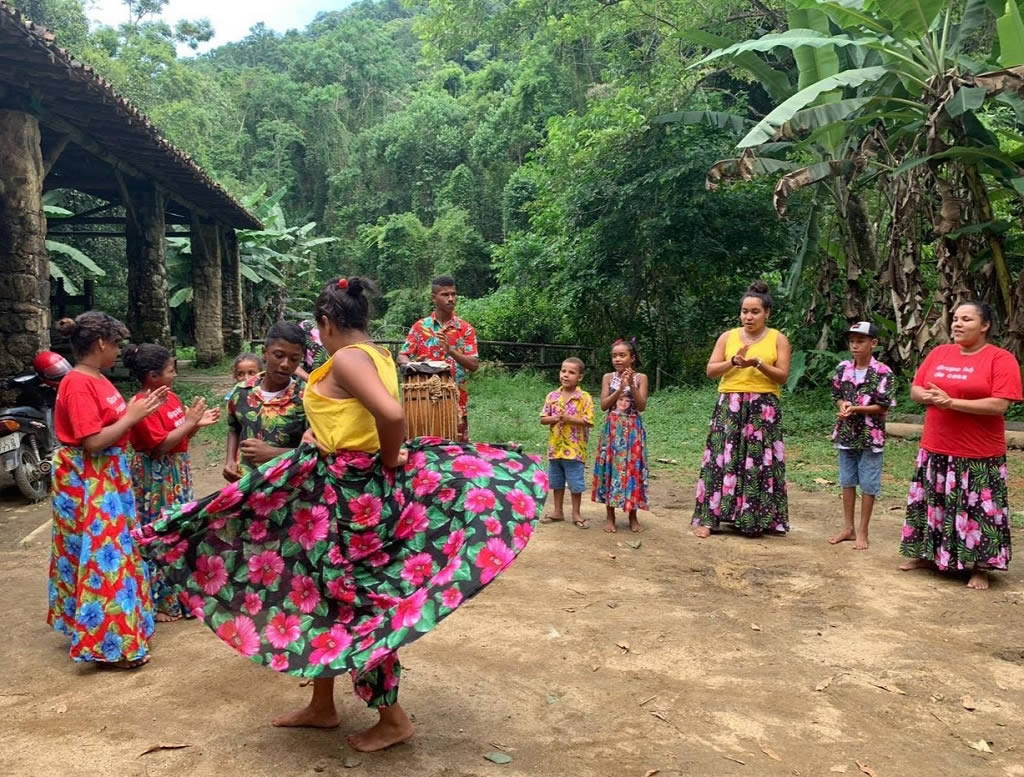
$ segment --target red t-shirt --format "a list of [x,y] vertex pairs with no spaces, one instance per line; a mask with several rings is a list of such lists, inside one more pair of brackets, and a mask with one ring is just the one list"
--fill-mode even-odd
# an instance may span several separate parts
[[[1014,356],[1005,350],[990,344],[974,354],[963,355],[956,344],[936,346],[928,355],[915,375],[913,385],[925,388],[932,382],[954,399],[981,399],[994,397],[1017,401],[1022,400],[1022,385],[1020,368]],[[1006,453],[1004,416],[979,415],[927,405],[921,446],[930,452],[966,458],[986,458],[1002,456]]]
[[[119,420],[125,413],[127,405],[119,390],[104,376],[95,377],[78,370],[73,370],[61,380],[58,390],[54,414],[56,436],[63,444],[75,447],[81,446],[82,440],[95,434]],[[124,447],[130,438],[127,432],[122,438],[112,443],[111,447]]]
[[[161,407],[133,427],[131,433],[131,440],[133,448],[139,452],[148,453],[161,444],[172,431],[182,425],[185,419],[185,409],[180,399],[172,392],[168,392],[166,400]],[[188,450],[189,439],[187,434],[169,453],[182,453]],[[141,393],[137,397],[143,397],[145,393]]]

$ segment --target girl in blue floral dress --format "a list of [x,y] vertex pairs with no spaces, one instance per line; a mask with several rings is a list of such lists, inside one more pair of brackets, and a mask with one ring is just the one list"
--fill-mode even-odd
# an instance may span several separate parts
[[313,698],[307,707],[273,721],[278,726],[336,727],[340,722],[333,698],[333,677],[351,672],[357,696],[379,711],[378,723],[348,740],[359,751],[379,750],[411,737],[412,725],[397,700],[401,668],[396,651],[426,633],[495,578],[527,544],[543,506],[548,478],[538,459],[509,448],[420,438],[402,447],[406,429],[394,364],[388,352],[373,345],[366,330],[369,318],[368,281],[342,278],[329,283],[316,302],[316,315],[322,340],[333,356],[313,372],[303,399],[311,429],[302,446],[265,464],[213,496],[173,511],[141,532],[145,553],[163,565],[168,578],[183,590],[194,613],[240,654],[272,669],[314,679]]

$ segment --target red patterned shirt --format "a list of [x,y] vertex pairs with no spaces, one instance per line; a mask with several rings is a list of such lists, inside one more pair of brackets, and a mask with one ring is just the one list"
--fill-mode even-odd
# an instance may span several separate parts
[[457,336],[454,346],[455,350],[467,356],[476,356],[478,352],[476,331],[472,325],[457,316],[453,316],[447,323],[443,324],[431,314],[415,323],[410,329],[400,355],[405,356],[414,361],[437,360],[447,361],[458,385],[460,410],[465,415],[468,396],[465,386],[468,372],[446,352],[443,333],[446,329],[453,329]]

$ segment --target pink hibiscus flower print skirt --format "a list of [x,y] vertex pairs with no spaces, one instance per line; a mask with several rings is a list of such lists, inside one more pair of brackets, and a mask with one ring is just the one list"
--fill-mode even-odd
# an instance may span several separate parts
[[969,570],[975,568],[1007,570],[1011,555],[1011,534],[1007,484],[1007,468],[1005,456],[982,459],[973,459],[933,453],[920,448],[908,495],[908,504],[899,553],[906,557],[932,560],[940,570]]
[[696,489],[696,502],[692,525],[718,528],[721,523],[730,523],[741,533],[756,536],[766,533],[780,534],[788,531],[788,501],[780,399],[774,394],[728,392],[720,393],[709,426],[709,432]]
[[307,444],[266,464],[210,497],[169,510],[137,534],[144,555],[158,563],[192,612],[237,652],[260,664],[298,676],[313,677],[368,671],[430,630],[504,571],[526,545],[544,506],[548,478],[538,459],[512,448],[420,438],[409,443],[409,464],[400,470],[385,469],[376,455],[346,451],[325,456]]

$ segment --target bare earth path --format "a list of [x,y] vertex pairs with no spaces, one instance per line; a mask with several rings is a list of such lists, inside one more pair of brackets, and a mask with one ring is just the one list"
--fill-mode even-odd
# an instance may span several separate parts
[[[542,526],[524,556],[488,591],[406,652],[402,702],[417,718],[418,735],[412,742],[383,753],[357,756],[344,745],[343,734],[371,723],[372,715],[346,691],[339,699],[345,719],[340,732],[280,730],[266,724],[271,714],[301,704],[308,694],[294,678],[274,675],[243,660],[195,621],[159,626],[151,666],[131,674],[71,665],[64,641],[43,623],[48,537],[23,549],[17,541],[47,518],[45,505],[20,512],[0,506],[0,610],[5,638],[0,642],[0,775],[89,777],[367,775],[386,777],[593,777],[704,775],[860,775],[858,760],[879,777],[951,774],[1024,777],[1024,591],[1021,561],[986,594],[968,591],[961,580],[895,570],[901,513],[880,504],[869,553],[824,542],[836,525],[836,497],[794,492],[790,536],[751,540],[727,533],[699,542],[686,530],[690,493],[657,481],[654,514],[641,514],[646,533],[605,535],[599,510],[586,507],[594,528],[583,532],[569,525]],[[482,756],[503,749],[514,759],[507,765],[491,764]],[[200,473],[201,486],[216,486],[216,469]],[[190,746],[139,755],[158,743]]]

